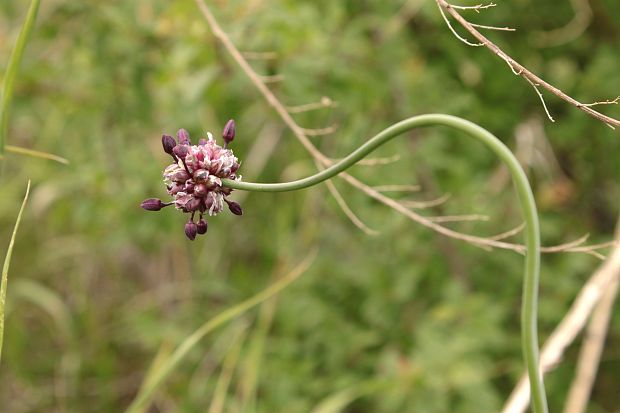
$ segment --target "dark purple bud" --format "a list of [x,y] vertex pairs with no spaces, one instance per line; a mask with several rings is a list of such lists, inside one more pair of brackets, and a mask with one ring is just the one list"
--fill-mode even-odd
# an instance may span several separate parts
[[203,197],[206,196],[207,192],[208,192],[207,187],[203,184],[199,184],[194,187],[194,192],[195,196],[199,197]]
[[230,119],[226,124],[223,130],[223,131],[222,135],[226,145],[233,141],[236,131],[235,123],[233,119]]
[[180,145],[191,145],[189,133],[184,129],[179,129],[177,133],[178,140]]
[[159,199],[155,198],[150,198],[145,200],[141,203],[141,207],[146,210],[149,211],[158,211],[162,209],[164,207],[168,205],[164,203]]
[[172,136],[163,134],[165,135],[162,135],[162,145],[165,152],[169,154],[174,156],[173,151],[174,147],[176,146],[176,142]]
[[188,239],[193,241],[196,237],[197,231],[197,226],[194,222],[190,220],[185,225],[184,230],[186,235]]
[[197,224],[197,233],[200,234],[204,234],[207,232],[208,226],[207,222],[205,220],[201,218]]
[[203,138],[202,137],[199,141],[199,145],[202,146],[206,146],[207,142],[207,140]]
[[188,154],[189,150],[188,146],[184,144],[179,144],[173,148],[173,154],[182,159],[184,159],[187,154]]
[[225,200],[230,210],[233,214],[241,216],[243,213],[242,209],[239,203],[238,203],[234,201]]

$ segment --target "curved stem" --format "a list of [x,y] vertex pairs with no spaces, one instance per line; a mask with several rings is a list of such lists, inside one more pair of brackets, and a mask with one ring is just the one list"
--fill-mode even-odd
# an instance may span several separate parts
[[342,160],[326,169],[306,178],[286,183],[254,183],[223,180],[223,185],[235,189],[263,192],[280,192],[304,189],[329,179],[352,166],[380,146],[392,139],[415,128],[442,125],[457,129],[482,142],[503,161],[508,168],[515,186],[526,227],[525,235],[527,247],[523,288],[521,319],[522,349],[530,381],[533,412],[538,413],[547,413],[548,409],[542,376],[538,368],[539,362],[537,328],[537,312],[540,263],[540,234],[538,216],[533,194],[526,176],[518,161],[509,149],[495,136],[476,124],[454,116],[439,114],[430,114],[412,117],[392,125],[375,136]]

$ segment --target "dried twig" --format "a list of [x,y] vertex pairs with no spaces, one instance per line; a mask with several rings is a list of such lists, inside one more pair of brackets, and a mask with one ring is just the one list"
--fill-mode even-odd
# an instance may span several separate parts
[[[585,413],[590,396],[591,390],[595,380],[609,326],[610,319],[620,286],[620,270],[619,270],[604,293],[593,312],[590,322],[586,331],[579,357],[576,372],[564,408],[564,413]],[[616,233],[620,240],[620,221]]]
[[[554,86],[548,83],[530,71],[525,67],[511,57],[477,30],[474,26],[459,14],[456,7],[450,4],[445,0],[435,0],[449,28],[460,41],[472,46],[485,46],[509,65],[515,74],[522,77],[527,80],[530,84],[535,85],[535,89],[539,86],[602,122],[612,128],[620,126],[620,120],[607,116],[591,108],[591,105],[582,103],[573,98]],[[474,37],[480,43],[473,43],[459,35],[450,24],[449,19],[445,15],[444,10],[448,12],[452,17]]]
[[368,235],[375,236],[379,234],[379,231],[373,229],[367,226],[352,210],[348,205],[331,180],[326,181],[328,189],[342,210],[352,223],[365,233]]
[[[312,143],[301,126],[299,126],[287,109],[256,73],[222,29],[204,0],[194,0],[210,27],[214,36],[219,39],[227,51],[242,69],[245,74],[290,129],[302,145],[321,166],[325,167],[331,165],[333,161],[316,148]],[[425,217],[413,211],[402,203],[381,193],[347,173],[342,172],[339,177],[365,194],[404,215],[413,221],[445,236],[463,241],[484,249],[500,248],[514,251],[523,254],[526,246],[520,244],[496,240],[492,237],[483,237],[462,233],[451,229],[434,222],[429,217]],[[545,247],[540,250],[545,252]]]
[[333,107],[337,106],[337,102],[334,102],[330,97],[324,96],[317,102],[309,103],[301,105],[294,106],[290,106],[286,107],[287,111],[290,113],[300,113],[320,109]]

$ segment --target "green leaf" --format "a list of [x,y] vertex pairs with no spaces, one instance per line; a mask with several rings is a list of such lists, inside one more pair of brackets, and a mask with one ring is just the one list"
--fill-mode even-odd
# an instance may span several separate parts
[[20,63],[23,57],[23,53],[33,29],[41,0],[32,0],[25,20],[13,51],[10,58],[2,89],[2,94],[0,98],[0,156],[4,153],[8,128],[8,121],[10,105],[12,100],[14,85]]
[[8,275],[12,253],[16,236],[22,216],[24,210],[27,202],[30,190],[30,181],[28,181],[26,192],[20,209],[16,221],[6,254],[2,271],[2,279],[0,287],[0,360],[1,360],[3,340],[4,330],[5,306],[8,283]]

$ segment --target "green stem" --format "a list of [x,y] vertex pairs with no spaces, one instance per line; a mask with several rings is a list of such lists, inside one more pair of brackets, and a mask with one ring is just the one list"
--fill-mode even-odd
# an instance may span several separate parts
[[409,118],[387,128],[372,138],[345,158],[324,170],[304,179],[283,183],[254,183],[223,180],[225,186],[236,189],[263,192],[278,192],[300,190],[317,184],[335,176],[349,168],[380,146],[392,139],[415,128],[421,127],[443,125],[459,130],[487,145],[504,163],[508,168],[515,186],[523,216],[526,223],[525,237],[526,241],[525,273],[523,287],[521,319],[523,357],[526,363],[531,389],[533,413],[547,413],[548,409],[542,377],[538,369],[539,362],[537,328],[537,312],[540,263],[540,234],[538,216],[533,194],[526,175],[515,156],[501,141],[488,131],[473,123],[457,117],[440,114],[429,114]]

